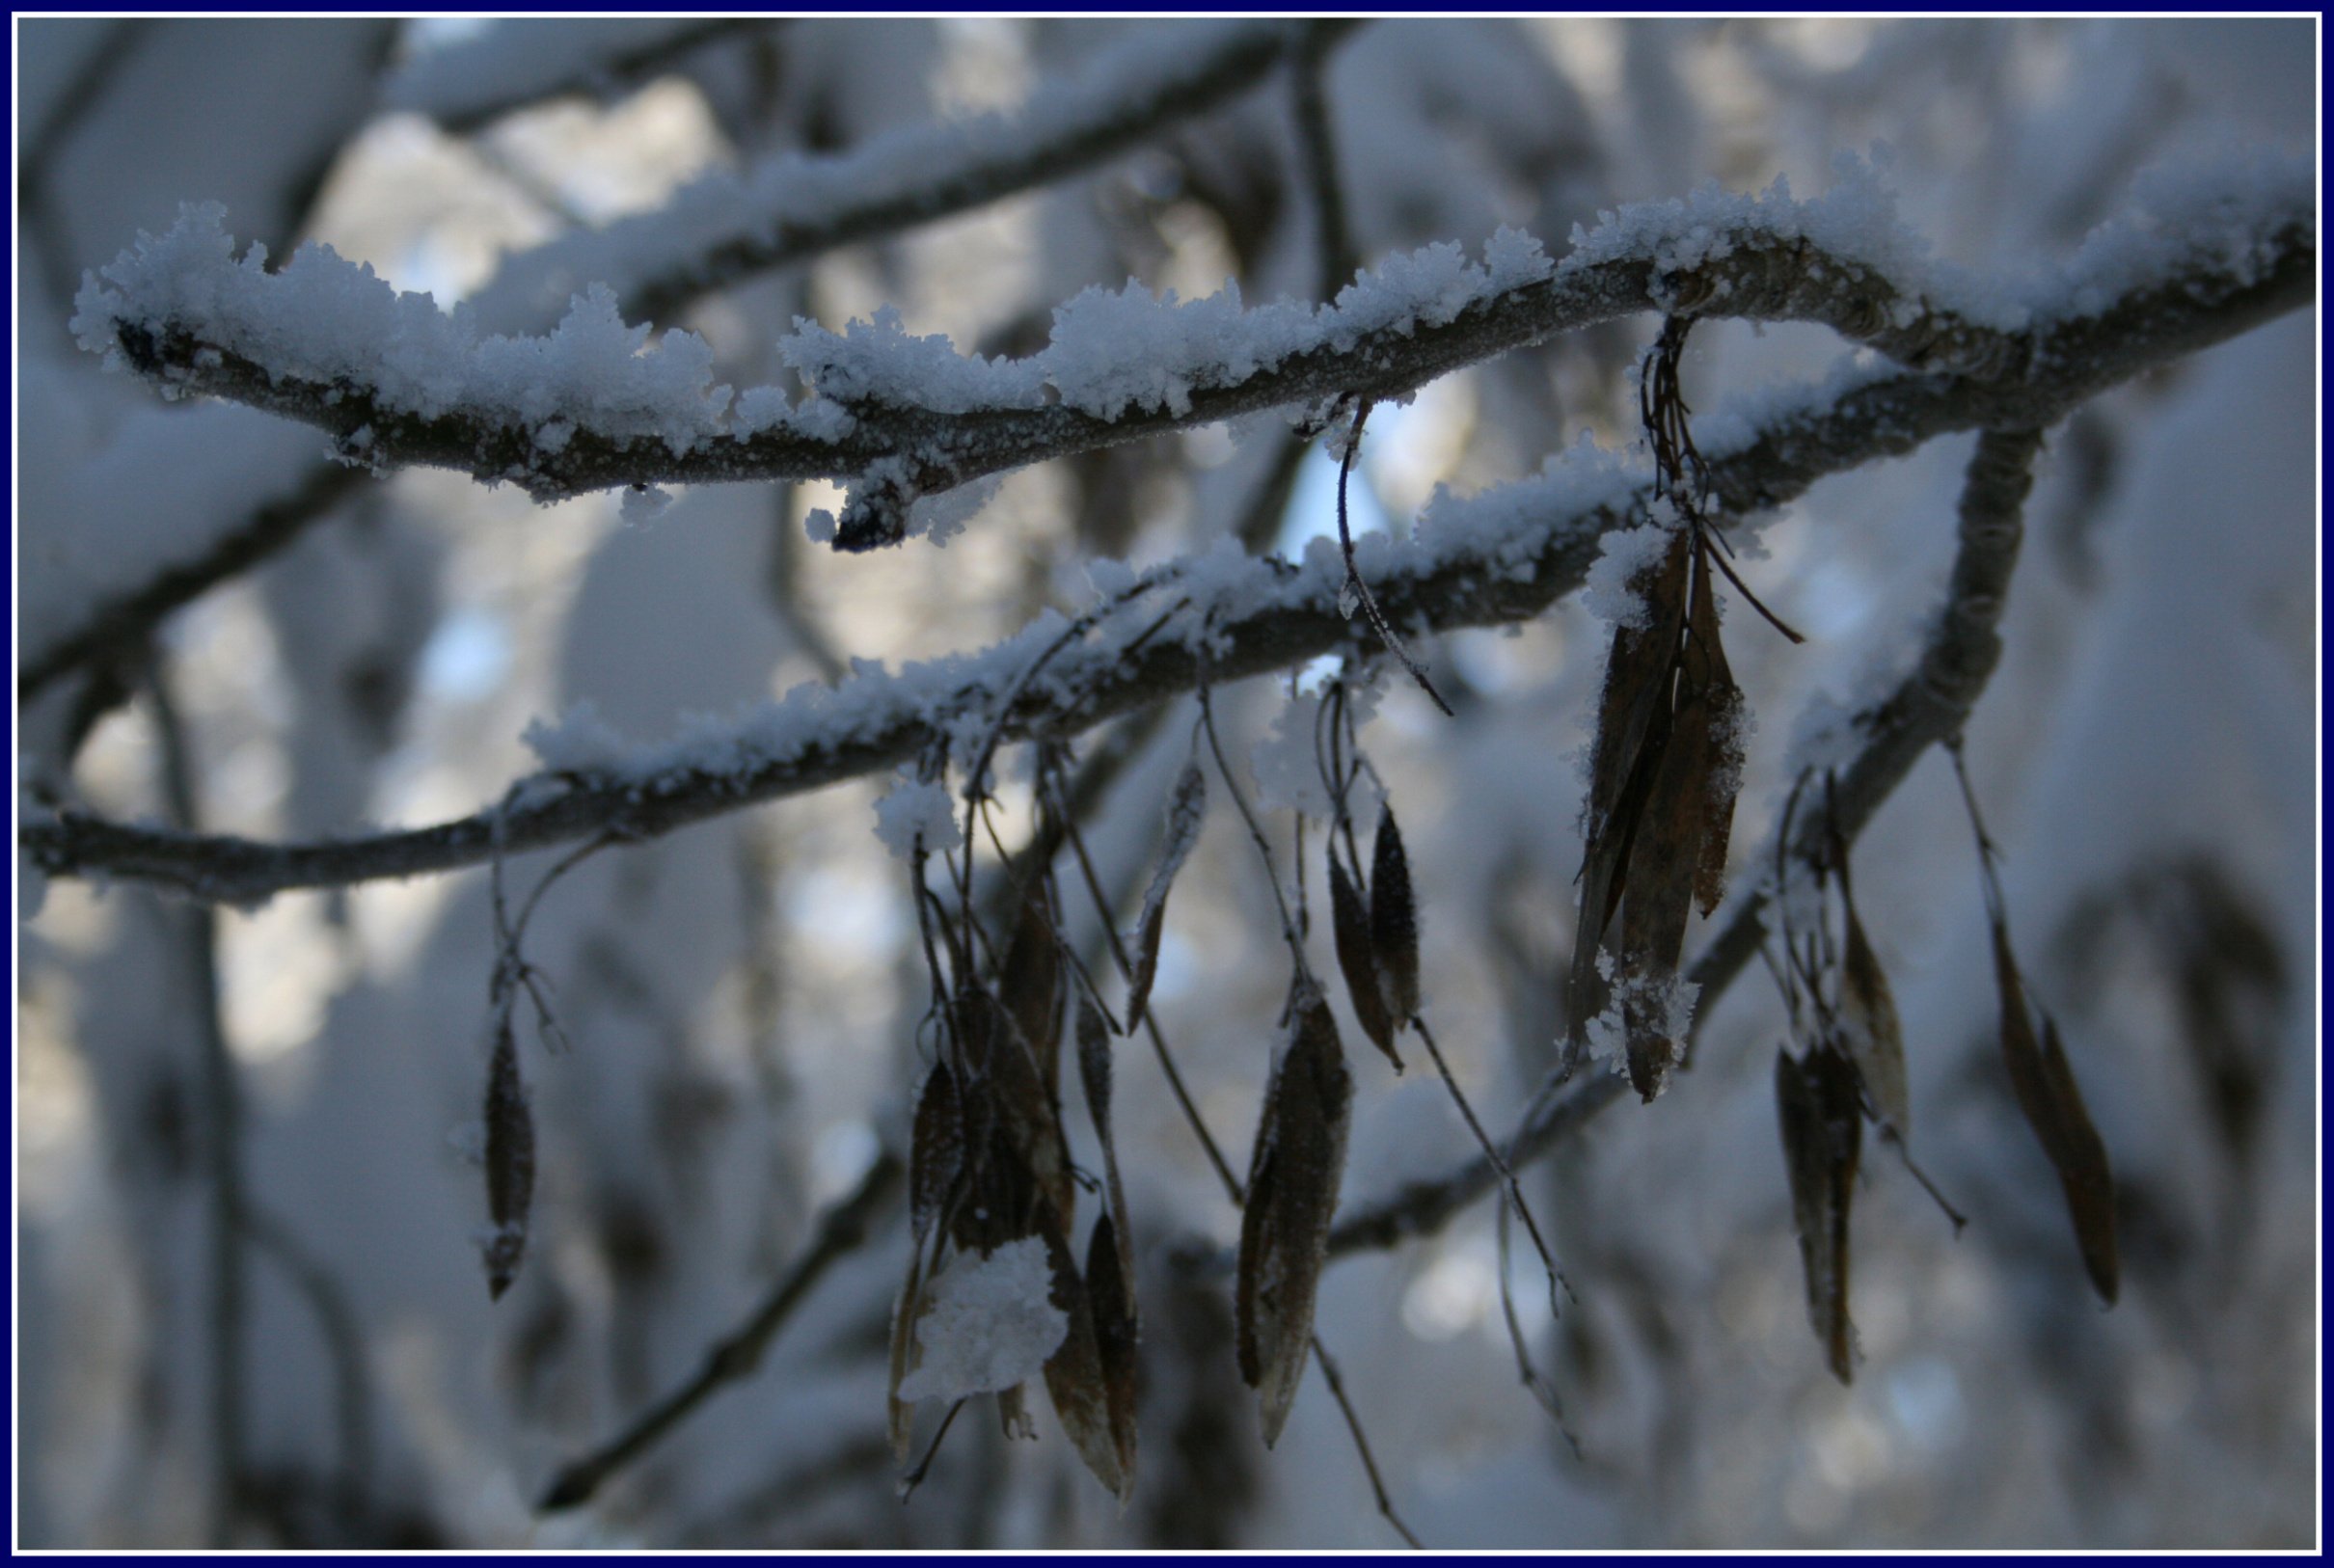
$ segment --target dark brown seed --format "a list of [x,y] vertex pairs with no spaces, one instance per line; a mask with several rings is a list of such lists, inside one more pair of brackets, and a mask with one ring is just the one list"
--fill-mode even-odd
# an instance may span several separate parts
[[1810,1323],[1825,1350],[1829,1366],[1843,1385],[1852,1381],[1856,1340],[1849,1311],[1849,1220],[1854,1179],[1860,1149],[1860,1113],[1853,1066],[1832,1049],[1819,1045],[1803,1061],[1778,1051],[1776,1072],[1778,1118],[1805,1275]]
[[1146,903],[1135,933],[1126,1006],[1126,1028],[1130,1032],[1140,1026],[1155,978],[1158,957],[1163,935],[1165,905],[1163,899],[1155,903]]
[[1021,1041],[1026,1045],[1036,1075],[1050,1101],[1058,1096],[1058,1064],[1063,996],[1063,974],[1049,894],[1042,877],[1030,879],[1018,926],[1000,968],[998,996]]
[[1565,1007],[1576,1043],[1585,1041],[1588,1025],[1606,1007],[1607,987],[1596,966],[1606,931],[1631,879],[1632,847],[1668,739],[1681,635],[1686,623],[1690,530],[1680,528],[1662,560],[1631,582],[1646,603],[1646,623],[1642,628],[1619,627],[1615,631],[1600,702],[1584,831],[1580,910]]
[[[1627,888],[1621,910],[1618,968],[1630,983],[1620,988],[1631,1078],[1642,1098],[1650,1101],[1662,1089],[1680,1049],[1673,1013],[1678,964],[1702,866],[1711,806],[1714,757],[1711,640],[1698,626],[1691,630],[1679,651],[1674,711],[1656,753],[1647,748],[1652,773],[1627,852]],[[1693,563],[1696,605],[1714,638],[1716,617],[1708,611],[1710,569],[1701,546]]]
[[1840,1024],[1846,1046],[1881,1119],[1901,1137],[1910,1137],[1909,1089],[1900,1022],[1888,984],[1851,901],[1846,906],[1844,954],[1842,959]]
[[1259,1390],[1263,1440],[1271,1446],[1284,1425],[1309,1357],[1316,1296],[1343,1171],[1353,1087],[1330,1011],[1316,991],[1299,997],[1290,1038],[1268,1082],[1243,1214],[1235,1290],[1238,1362],[1244,1380]]
[[1695,882],[1696,904],[1705,917],[1715,909],[1723,894],[1732,816],[1742,775],[1747,702],[1732,675],[1723,649],[1713,581],[1704,548],[1689,627],[1694,646],[1706,662],[1700,678],[1708,749],[1706,797],[1700,851]]
[[499,1028],[490,1062],[484,1105],[485,1138],[484,1158],[489,1220],[492,1228],[483,1249],[490,1297],[498,1300],[514,1281],[526,1249],[534,1173],[534,1133],[527,1090],[521,1078],[514,1037],[506,1019]]
[[2059,1148],[2057,1158],[2063,1187],[2086,1268],[2099,1296],[2112,1306],[2119,1291],[2119,1267],[2113,1181],[2104,1146],[2090,1119],[2053,1019],[2045,1014],[2041,1063],[2055,1109]]
[[1049,1300],[1069,1320],[1064,1338],[1045,1364],[1044,1374],[1048,1394],[1064,1428],[1086,1466],[1106,1488],[1124,1500],[1130,1480],[1122,1470],[1111,1416],[1110,1401],[1091,1306],[1058,1217],[1049,1204],[1040,1203],[1038,1232],[1045,1246],[1053,1276]]
[[900,1385],[914,1365],[914,1326],[923,1310],[923,1249],[919,1246],[912,1251],[908,1275],[895,1307],[889,1337],[886,1403],[886,1430],[896,1463],[906,1464],[912,1436],[913,1406],[898,1397]]
[[954,1073],[945,1061],[936,1064],[928,1075],[918,1099],[911,1136],[909,1173],[911,1233],[920,1248],[942,1211],[964,1165],[965,1144],[962,1104]]
[[1392,1027],[1398,1032],[1418,1015],[1420,1005],[1419,927],[1404,846],[1390,805],[1383,807],[1375,837],[1370,888],[1371,944],[1380,988]]
[[1059,1213],[1072,1211],[1075,1193],[1055,1103],[1039,1081],[1028,1052],[1021,1048],[999,1002],[969,986],[957,999],[958,1037],[967,1064],[960,1084],[966,1109],[968,1187],[956,1206],[951,1237],[958,1246],[987,1253],[1012,1239],[1030,1234],[1036,1202],[1042,1194]]
[[1371,1041],[1401,1071],[1402,1066],[1394,1042],[1395,1031],[1387,1013],[1371,941],[1371,923],[1361,896],[1338,857],[1333,840],[1329,847],[1328,869],[1333,934],[1339,962],[1358,1022]]
[[2045,1016],[2046,1035],[2038,1041],[2005,924],[1994,922],[1994,946],[2001,1007],[2001,1034],[2004,1056],[2018,1103],[2059,1176],[2088,1274],[2097,1291],[2111,1306],[2119,1286],[2112,1176],[2104,1148],[2092,1123],[2051,1020]]
[[1154,980],[1167,897],[1174,879],[1196,844],[1204,822],[1207,800],[1205,775],[1195,761],[1185,767],[1170,798],[1160,862],[1148,890],[1138,924],[1126,1010],[1126,1028],[1130,1032],[1139,1025]]
[[1080,995],[1076,1036],[1081,1078],[1091,1118],[1104,1160],[1106,1214],[1123,1251],[1117,1264],[1124,1275],[1131,1278],[1131,1257],[1126,1254],[1130,1234],[1123,1186],[1117,1162],[1111,1114],[1112,1083],[1111,1037],[1104,1019],[1092,998]]
[[1085,1283],[1109,1414],[1110,1438],[1118,1459],[1122,1505],[1131,1497],[1136,1473],[1139,1323],[1131,1277],[1123,1271],[1127,1251],[1126,1239],[1116,1230],[1109,1214],[1099,1217],[1088,1249]]

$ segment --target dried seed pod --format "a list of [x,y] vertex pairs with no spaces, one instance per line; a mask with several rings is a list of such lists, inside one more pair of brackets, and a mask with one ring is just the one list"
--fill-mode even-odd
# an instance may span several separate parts
[[988,1253],[1011,1240],[1030,1234],[1036,1205],[1042,1195],[1060,1212],[1074,1201],[1074,1189],[1054,1106],[1037,1078],[1028,1054],[1014,1038],[1000,1003],[970,986],[956,1000],[957,1037],[964,1067],[961,1081],[967,1129],[967,1188],[955,1206],[950,1237],[958,1247]]
[[1725,656],[1705,544],[1689,622],[1690,657],[1701,660],[1697,686],[1703,708],[1696,718],[1706,731],[1705,794],[1700,848],[1695,881],[1695,903],[1705,917],[1713,912],[1723,895],[1732,816],[1741,781],[1749,713],[1746,697],[1733,678]]
[[1101,1014],[1091,998],[1080,995],[1076,1034],[1081,1079],[1091,1118],[1104,1158],[1106,1218],[1119,1239],[1121,1273],[1131,1279],[1130,1230],[1122,1182],[1116,1157],[1111,1115],[1112,1070],[1110,1034]]
[[2043,1076],[2057,1111],[2059,1152],[2054,1156],[2087,1272],[2098,1293],[2110,1306],[2119,1296],[2119,1266],[2113,1180],[2104,1146],[2090,1120],[2053,1019],[2045,1013],[2042,1045]]
[[1036,1075],[1049,1101],[1058,1096],[1058,1063],[1063,997],[1063,973],[1050,898],[1043,877],[1032,877],[1026,890],[1020,919],[1000,968],[997,995],[1022,1042],[1026,1045]]
[[1126,1239],[1117,1231],[1109,1213],[1099,1217],[1090,1240],[1084,1279],[1109,1415],[1109,1434],[1118,1461],[1122,1507],[1131,1497],[1136,1473],[1139,1324],[1131,1273],[1126,1272]]
[[989,1017],[998,1048],[991,1050],[987,1081],[1000,1124],[1018,1159],[1067,1224],[1074,1210],[1075,1189],[1059,1115],[1059,1054],[1064,976],[1050,899],[1042,878],[1030,880],[1021,920],[1000,968],[998,994],[993,1000],[980,995],[964,1011]]
[[924,1311],[925,1251],[921,1243],[911,1250],[909,1270],[894,1309],[889,1337],[886,1397],[886,1430],[896,1464],[908,1461],[912,1435],[913,1404],[899,1397],[902,1381],[914,1369],[918,1355],[914,1329]]
[[1627,887],[1621,909],[1619,967],[1630,983],[1620,988],[1632,1085],[1645,1101],[1657,1095],[1680,1051],[1676,977],[1697,884],[1706,879],[1713,826],[1723,836],[1726,823],[1714,820],[1714,805],[1723,800],[1723,817],[1731,818],[1732,784],[1719,779],[1722,673],[1716,659],[1717,630],[1707,546],[1696,545],[1693,565],[1693,615],[1678,653],[1673,710],[1666,729],[1646,750],[1652,779],[1642,798],[1627,852]]
[[2103,1300],[2112,1306],[2118,1295],[2119,1274],[2112,1176],[2104,1147],[2091,1121],[2052,1020],[2046,1014],[2044,1035],[2038,1041],[2005,925],[1997,918],[1994,925],[1995,959],[2001,1002],[2002,1045],[2015,1095],[2025,1117],[2058,1175],[2089,1278]]
[[1269,1447],[1282,1430],[1309,1357],[1316,1295],[1341,1182],[1353,1087],[1329,1009],[1317,991],[1308,990],[1296,1000],[1290,1037],[1269,1080],[1243,1211],[1235,1287],[1237,1357],[1244,1381],[1259,1390],[1263,1440]]
[[1045,1246],[1051,1269],[1050,1303],[1069,1319],[1063,1339],[1045,1365],[1044,1379],[1057,1417],[1084,1463],[1101,1483],[1124,1502],[1132,1480],[1121,1464],[1110,1401],[1091,1306],[1057,1216],[1048,1204],[1041,1204],[1038,1232]]
[[490,1297],[499,1300],[515,1279],[526,1250],[534,1174],[534,1133],[528,1093],[521,1077],[514,1036],[506,1017],[500,1023],[490,1061],[484,1106],[485,1138],[484,1160],[490,1230],[482,1248]]
[[919,1094],[911,1136],[909,1178],[911,1232],[919,1248],[941,1214],[964,1166],[965,1143],[962,1103],[955,1074],[945,1061],[936,1064]]
[[1854,1068],[1831,1048],[1818,1045],[1802,1061],[1781,1050],[1778,1052],[1776,1077],[1779,1125],[1805,1274],[1810,1322],[1834,1374],[1844,1385],[1852,1381],[1856,1338],[1849,1311],[1849,1214],[1860,1145],[1860,1115]]
[[1842,957],[1840,1024],[1846,1048],[1882,1121],[1901,1137],[1910,1137],[1909,1090],[1900,1021],[1886,978],[1870,945],[1851,900],[1846,903],[1844,953]]
[[1418,1015],[1420,1006],[1419,930],[1405,849],[1389,803],[1383,807],[1374,841],[1370,891],[1371,943],[1379,987],[1393,1029],[1398,1032]]
[[1205,775],[1195,760],[1186,765],[1170,798],[1160,862],[1148,890],[1136,931],[1126,1010],[1126,1028],[1130,1033],[1142,1020],[1154,978],[1163,927],[1164,906],[1174,879],[1196,844],[1204,822],[1207,800]]
[[1597,968],[1597,955],[1629,880],[1632,846],[1668,738],[1680,636],[1686,620],[1691,530],[1680,528],[1661,559],[1632,580],[1631,585],[1647,607],[1642,626],[1615,628],[1600,702],[1586,813],[1580,909],[1566,1004],[1576,1040],[1583,1039],[1588,1021],[1604,1010],[1607,989]]
[[1374,955],[1370,918],[1361,895],[1337,855],[1333,840],[1327,856],[1333,935],[1340,965],[1357,1019],[1368,1037],[1400,1072],[1403,1068],[1395,1046],[1395,1029],[1389,1017]]

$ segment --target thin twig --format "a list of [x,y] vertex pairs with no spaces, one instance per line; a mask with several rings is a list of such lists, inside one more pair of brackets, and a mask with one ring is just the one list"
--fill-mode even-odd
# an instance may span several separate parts
[[1292,51],[1289,68],[1299,166],[1313,203],[1318,298],[1332,301],[1358,270],[1359,258],[1348,226],[1332,122],[1324,91],[1328,39],[1316,34]]
[[27,703],[67,673],[138,648],[163,619],[226,580],[243,574],[296,541],[367,480],[363,471],[329,461],[311,471],[289,491],[258,503],[242,526],[221,535],[192,560],[166,565],[139,586],[97,602],[73,627],[26,656],[15,679],[19,703]]
[[1561,1397],[1552,1381],[1541,1373],[1533,1363],[1514,1303],[1511,1279],[1510,1204],[1504,1202],[1497,1207],[1496,1233],[1500,1305],[1522,1384],[1552,1419],[1577,1460],[1585,1457],[1579,1439],[1570,1426]]
[[1274,853],[1260,822],[1244,797],[1222,745],[1214,721],[1208,685],[1204,678],[1197,689],[1202,727],[1227,791],[1255,844],[1280,915],[1283,934],[1292,953],[1297,975],[1300,980],[1309,975],[1303,935],[1277,873]]
[[1381,642],[1446,716],[1455,716],[1453,711],[1398,637],[1358,568],[1349,524],[1347,499],[1351,473],[1371,404],[1367,399],[1357,402],[1341,456],[1337,495],[1337,524],[1345,575],[1340,591],[1341,608],[1349,600],[1362,608]]
[[1347,1394],[1337,1365],[1316,1332],[1311,1338],[1311,1348],[1331,1394],[1344,1419],[1371,1489],[1378,1512],[1412,1550],[1424,1550],[1423,1544],[1398,1514],[1374,1460],[1364,1429]]
[[1573,1293],[1539,1229],[1511,1168],[1477,1119],[1423,1016],[1411,1020],[1470,1131],[1505,1184],[1506,1197],[1523,1222],[1548,1277],[1551,1313],[1559,1315],[1559,1290],[1568,1297]]
[[371,1386],[362,1327],[348,1297],[318,1257],[309,1251],[281,1220],[256,1203],[246,1203],[241,1218],[245,1233],[257,1250],[273,1257],[314,1314],[333,1368],[340,1455],[340,1504],[350,1519],[367,1515],[373,1464]]
[[[231,1546],[241,1515],[248,1476],[244,1338],[246,1307],[243,1250],[248,1231],[248,1203],[241,1173],[242,1111],[237,1068],[227,1039],[218,967],[216,915],[210,906],[198,904],[185,911],[180,938],[190,985],[204,1118],[204,1168],[210,1198],[206,1240],[208,1282],[206,1342],[210,1377],[209,1532],[213,1546]],[[157,734],[164,792],[172,817],[183,831],[200,827],[200,810],[191,747],[164,668],[158,660],[145,673]]]
[[541,1495],[536,1511],[549,1513],[576,1507],[589,1500],[611,1474],[633,1462],[720,1389],[751,1377],[775,1336],[829,1266],[862,1242],[878,1210],[895,1195],[905,1171],[902,1160],[887,1149],[872,1164],[854,1192],[826,1211],[809,1245],[751,1313],[736,1328],[709,1348],[697,1373],[639,1415],[621,1434],[594,1452],[562,1466]]
[[928,1473],[943,1440],[957,1416],[969,1400],[969,1396],[958,1398],[951,1403],[922,1455],[910,1471],[899,1478],[896,1488],[897,1500],[905,1506]]
[[508,69],[482,71],[478,62],[502,65],[512,44],[508,29],[543,26],[535,19],[504,19],[477,40],[445,45],[425,56],[385,84],[384,98],[393,107],[425,115],[448,135],[467,135],[507,115],[565,96],[587,94],[606,97],[611,85],[639,83],[688,53],[735,33],[782,27],[789,18],[751,15],[688,19],[627,41],[610,40],[603,52],[572,62],[572,68],[554,75],[523,73],[514,91]]

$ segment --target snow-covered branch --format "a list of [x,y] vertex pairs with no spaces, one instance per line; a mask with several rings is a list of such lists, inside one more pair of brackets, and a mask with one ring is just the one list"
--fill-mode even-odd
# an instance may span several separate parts
[[784,18],[742,16],[701,17],[684,15],[661,17],[505,18],[477,36],[429,50],[401,67],[384,85],[383,101],[390,107],[426,115],[450,133],[467,132],[513,111],[563,95],[605,90],[609,85],[634,80],[703,44],[744,28],[771,28]]
[[[1293,48],[1317,54],[1361,23],[1318,18],[1305,23],[1233,21],[1185,32],[1168,51],[1148,32],[1099,53],[1083,73],[1039,97],[1022,115],[913,126],[836,156],[781,155],[741,176],[717,174],[685,189],[665,207],[513,255],[466,311],[477,333],[539,332],[556,323],[585,281],[609,282],[633,317],[660,317],[740,279],[953,215],[1105,162],[1181,120],[1212,110],[1255,85]],[[321,456],[318,468],[218,536],[216,547],[100,601],[78,624],[49,639],[19,670],[18,696],[27,699],[106,649],[131,645],[172,612],[300,537],[349,490],[349,476]],[[391,84],[391,102],[459,120],[601,70],[630,69],[655,51],[692,46],[703,34],[634,21],[620,24],[638,50],[583,23],[561,24],[557,58],[513,49],[507,27],[423,58]],[[325,421],[337,438],[356,437],[367,421]]]
[[[991,734],[1065,736],[1193,687],[1204,670],[1224,681],[1284,668],[1349,643],[1355,632],[1339,608],[1343,562],[1324,540],[1300,564],[1244,556],[1232,544],[1137,581],[1104,585],[1115,601],[1075,636],[1052,614],[987,652],[855,677],[832,691],[808,685],[735,723],[708,726],[665,747],[639,752],[575,720],[533,738],[547,769],[516,786],[503,806],[426,828],[295,845],[193,837],[66,812],[25,824],[23,842],[45,873],[147,879],[209,899],[247,904],[286,889],[416,876],[487,861],[498,841],[512,852],[610,831],[643,837],[900,764],[943,742],[973,750]],[[1853,366],[1824,385],[1775,397],[1750,415],[1718,411],[1697,422],[1717,501],[1736,515],[1780,504],[1822,476],[1906,452],[1939,435],[1976,428],[2043,429],[2107,384],[2228,338],[2310,299],[2314,270],[2307,237],[2214,290],[2155,279],[2100,310],[2040,330],[2024,341],[2029,375],[2016,384]],[[1428,506],[1411,540],[1364,539],[1359,562],[1391,623],[1428,632],[1524,621],[1583,582],[1605,530],[1639,524],[1650,500],[1650,476],[1587,443],[1533,480]],[[1022,679],[1041,654],[1047,658],[1042,679]]]
[[258,250],[238,262],[216,207],[191,210],[166,237],[144,239],[82,291],[79,339],[166,389],[229,397],[328,429],[343,457],[378,468],[421,463],[518,484],[542,501],[625,485],[834,477],[854,486],[833,538],[844,549],[892,543],[913,529],[912,502],[1015,467],[1274,408],[1318,409],[1341,396],[1398,397],[1460,365],[1640,311],[1822,323],[1909,367],[1955,376],[1975,424],[2022,423],[2173,351],[2201,326],[2298,304],[2314,286],[2316,212],[2309,170],[2293,163],[2222,166],[2160,185],[2052,277],[1985,281],[1929,261],[1868,170],[1814,202],[1719,193],[1624,209],[1552,263],[1529,236],[1502,230],[1478,264],[1449,244],[1392,258],[1324,306],[1242,307],[1235,288],[1190,304],[1092,288],[1058,310],[1049,347],[1023,361],[963,358],[942,339],[911,337],[888,311],[839,336],[804,323],[781,345],[809,395],[713,385],[709,346],[680,332],[648,350],[646,327],[626,325],[611,292],[595,286],[549,337],[503,338],[312,247],[271,275]]
[[538,331],[556,318],[572,295],[596,283],[609,286],[631,318],[659,319],[707,292],[841,246],[876,239],[1079,173],[1140,145],[1170,124],[1217,107],[1252,87],[1308,39],[1343,34],[1360,23],[1327,18],[1305,21],[1236,19],[1177,29],[1169,45],[1150,29],[1102,51],[1074,77],[1039,95],[1018,114],[938,122],[890,133],[831,157],[781,154],[741,175],[718,173],[692,183],[660,208],[559,238],[510,258],[473,304],[483,331]]
[[182,559],[169,560],[132,586],[92,597],[85,611],[67,630],[24,649],[16,682],[19,702],[29,701],[70,670],[135,653],[161,619],[212,585],[258,565],[302,534],[309,525],[355,490],[364,477],[360,471],[326,463],[301,472],[296,479],[239,517],[220,520],[220,527],[186,529],[202,541],[201,548]]

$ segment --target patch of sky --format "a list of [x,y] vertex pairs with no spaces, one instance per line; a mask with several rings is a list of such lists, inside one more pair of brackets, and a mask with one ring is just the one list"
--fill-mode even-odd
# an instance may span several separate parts
[[488,609],[473,607],[458,609],[443,618],[421,651],[420,668],[421,687],[428,695],[450,702],[470,702],[481,699],[496,689],[509,669],[512,652],[508,631],[502,617]]
[[[1312,444],[1295,479],[1274,549],[1291,560],[1302,559],[1307,542],[1316,537],[1336,538],[1339,463],[1319,442]],[[1372,453],[1398,448],[1406,437],[1409,407],[1382,404],[1372,412],[1347,496],[1348,527],[1356,539],[1372,530],[1391,532],[1390,520],[1368,478],[1373,465]]]

